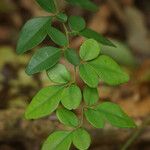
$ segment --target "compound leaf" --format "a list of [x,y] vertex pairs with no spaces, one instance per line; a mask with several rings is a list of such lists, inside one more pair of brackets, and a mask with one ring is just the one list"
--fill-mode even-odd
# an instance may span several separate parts
[[88,122],[96,128],[104,128],[105,120],[104,122],[103,114],[102,114],[97,110],[92,109],[88,108],[86,112],[85,110],[85,115]]
[[17,46],[17,50],[16,50],[18,54],[22,54],[27,51],[31,49],[36,46],[43,41],[47,34],[47,29],[51,23],[51,17],[37,17],[39,18],[35,18],[28,21],[23,27],[20,34]]
[[91,29],[87,28],[86,28],[78,33],[81,34],[79,35],[86,37],[87,38],[91,38],[104,45],[116,47],[112,42],[104,37],[99,33],[98,33]]
[[49,86],[51,87],[47,87],[40,90],[33,98],[26,111],[25,116],[28,119],[35,119],[40,118],[44,116],[46,116],[52,113],[57,107],[60,101],[60,95],[63,89],[63,86]]
[[101,80],[110,85],[116,85],[127,82],[129,79],[129,78],[128,74],[124,72],[116,62],[111,58],[107,56],[103,55],[100,56],[96,59],[92,61],[89,62],[89,63],[97,73],[99,76]]
[[56,115],[57,113],[57,118],[58,118],[60,122],[66,125],[73,127],[77,127],[79,124],[79,120],[75,114],[71,111],[64,108],[61,108],[57,110]]
[[77,149],[78,148],[80,150],[87,150],[89,148],[91,141],[91,140],[90,136],[88,132],[82,128],[80,128],[76,130],[73,132],[73,143]]
[[99,79],[97,74],[91,66],[87,63],[85,64],[81,64],[79,67],[79,74],[81,78],[88,86],[93,87],[97,87],[99,82]]
[[80,50],[80,56],[82,60],[87,61],[91,60],[95,58],[99,55],[100,51],[100,46],[98,42],[92,39],[88,39],[81,45]]
[[77,109],[75,108],[79,107],[82,97],[81,91],[79,87],[73,84],[72,85],[64,89],[64,92],[63,90],[61,101],[65,108],[70,109],[68,110]]
[[42,147],[42,150],[69,150],[71,145],[72,139],[72,132],[68,131],[55,131],[57,132],[53,132],[47,139],[44,143]]
[[68,20],[70,28],[74,31],[79,31],[83,30],[86,26],[85,20],[81,17],[79,16],[70,16]]
[[92,2],[89,0],[66,0],[67,2],[73,5],[79,6],[85,9],[92,11],[97,11],[98,9],[97,5]]
[[55,13],[56,11],[56,9],[55,5],[54,0],[36,0],[37,2],[45,11]]
[[132,128],[136,127],[135,123],[133,121],[128,115],[124,113],[120,106],[111,102],[105,102],[101,104],[100,104],[97,108],[98,111],[103,114],[103,115],[109,123],[110,123],[114,126],[121,128]]
[[69,49],[65,50],[65,54],[64,52],[65,57],[69,62],[75,66],[78,66],[80,64],[80,60],[79,56],[75,50],[71,48],[67,48]]
[[85,103],[90,106],[96,104],[99,98],[99,96],[97,88],[92,88],[88,86],[86,86],[83,91],[83,95]]
[[64,65],[60,64],[56,64],[56,65],[47,71],[47,74],[51,81],[55,82],[56,83],[64,84],[70,81],[71,77],[69,72]]
[[68,43],[66,36],[63,34],[65,33],[63,33],[59,30],[51,26],[51,28],[50,26],[48,30],[47,31],[49,36],[51,37],[52,41],[61,46],[66,46]]
[[57,48],[49,46],[50,47],[44,47],[38,50],[32,57],[26,69],[26,73],[29,75],[30,75],[40,72],[44,70],[46,70],[50,68],[56,64],[58,62],[61,55],[61,50]]

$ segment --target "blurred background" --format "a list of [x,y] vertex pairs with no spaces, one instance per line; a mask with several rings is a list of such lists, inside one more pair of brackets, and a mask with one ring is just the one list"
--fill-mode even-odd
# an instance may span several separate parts
[[[77,7],[73,7],[66,4],[63,0],[59,0],[60,8],[69,14],[84,16],[89,27],[111,39],[117,46],[117,48],[105,47],[102,48],[102,53],[109,55],[117,61],[129,73],[131,78],[129,83],[115,87],[108,87],[110,86],[100,84],[99,89],[101,99],[100,101],[110,100],[119,104],[120,104],[124,111],[134,119],[139,128],[134,130],[113,128],[109,125],[106,125],[105,129],[99,130],[93,129],[88,123],[84,123],[92,136],[93,141],[90,150],[118,150],[130,139],[131,143],[129,149],[134,150],[150,150],[150,70],[150,0],[92,0],[98,5],[99,9],[95,14]],[[25,68],[33,52],[31,51],[24,55],[17,56],[15,50],[19,33],[22,26],[28,19],[38,16],[44,16],[49,14],[41,10],[34,0],[0,0],[0,150],[40,150],[41,144],[46,137],[55,130],[65,128],[59,124],[54,114],[52,117],[33,121],[28,121],[24,119],[24,112],[26,107],[32,98],[39,89],[50,84],[50,82],[45,73],[37,74],[31,77],[25,74]],[[79,37],[71,38],[71,46],[78,49],[83,39]],[[53,44],[48,37],[47,37],[43,43],[51,45]],[[61,28],[61,27],[57,21],[53,24]]]

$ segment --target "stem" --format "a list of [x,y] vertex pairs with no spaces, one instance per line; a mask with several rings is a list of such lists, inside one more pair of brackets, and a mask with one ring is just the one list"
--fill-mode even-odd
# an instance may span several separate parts
[[133,134],[127,141],[123,146],[121,149],[122,150],[127,150],[130,146],[137,138],[142,132],[145,127],[150,123],[150,118],[149,118],[145,120],[142,124]]
[[74,82],[76,82],[76,66],[74,66]]
[[57,5],[57,0],[54,0],[54,2],[56,9],[56,14],[60,13],[59,12],[58,3]]
[[79,128],[83,125],[84,115],[84,105],[81,109],[81,121],[79,126],[77,127]]
[[[62,22],[63,26],[66,36],[68,43],[68,44],[65,48],[69,46],[69,31],[68,31],[66,26],[64,22],[63,24]],[[58,3],[57,5],[57,0],[54,0],[54,2],[56,9],[56,14],[60,13],[59,12]]]
[[[67,40],[68,44],[67,42],[67,46],[63,47],[63,51],[64,50],[69,47],[69,35],[73,32],[69,32],[65,23],[62,23],[64,30]],[[80,128],[83,124],[84,116],[84,107],[85,109],[84,105],[81,109],[81,120],[79,126],[76,128]],[[73,82],[68,83],[67,87],[68,86],[72,85],[71,84],[76,82],[76,66],[74,66],[74,77]],[[57,0],[54,0],[55,5],[56,9],[56,16],[59,12],[59,9],[57,4]]]
[[[63,26],[66,36],[68,43],[66,47],[63,48],[65,48],[69,47],[69,31],[68,31],[66,26],[64,22],[63,24],[62,22]],[[54,0],[54,2],[56,9],[56,14],[55,15],[59,13],[59,8],[57,2],[57,0]]]
[[63,23],[63,27],[65,32],[68,43],[67,47],[69,47],[69,33],[65,24],[66,23]]

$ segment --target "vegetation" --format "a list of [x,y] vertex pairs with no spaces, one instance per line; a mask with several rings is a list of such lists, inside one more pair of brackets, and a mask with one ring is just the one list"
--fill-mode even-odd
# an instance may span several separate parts
[[[72,143],[77,149],[82,150],[88,149],[91,143],[91,139],[89,134],[84,127],[83,123],[84,117],[94,128],[104,128],[106,122],[109,122],[113,126],[121,128],[134,128],[136,126],[132,119],[126,114],[123,111],[118,105],[111,102],[103,102],[99,103],[98,83],[101,81],[109,85],[118,85],[127,82],[129,79],[128,73],[127,75],[114,60],[108,56],[101,54],[102,45],[116,47],[112,42],[105,38],[100,34],[91,29],[87,28],[85,20],[79,16],[68,16],[64,13],[60,12],[56,1],[52,0],[36,0],[37,2],[44,10],[54,14],[46,17],[40,17],[29,20],[22,29],[17,47],[17,53],[22,54],[33,48],[42,42],[45,38],[48,35],[53,42],[58,46],[56,47],[48,46],[38,49],[32,57],[26,69],[27,75],[32,75],[46,70],[47,75],[54,84],[40,90],[34,97],[28,107],[25,114],[26,119],[38,119],[49,115],[55,112],[58,119],[61,123],[69,127],[67,131],[56,131],[49,136],[42,146],[42,150],[69,150]],[[97,10],[97,6],[89,0],[65,0],[70,4],[79,6],[88,10],[95,11]],[[70,47],[69,40],[70,36],[78,36],[76,35],[85,37],[85,41],[81,45],[79,53],[74,49]],[[70,71],[62,64],[58,63],[63,56],[70,63],[74,69],[74,75],[71,75]],[[86,85],[82,91],[77,84],[76,79],[77,69],[79,71],[79,75]],[[56,20],[64,27],[64,33],[53,26],[53,21]],[[76,113],[76,109],[81,109],[81,118]]]

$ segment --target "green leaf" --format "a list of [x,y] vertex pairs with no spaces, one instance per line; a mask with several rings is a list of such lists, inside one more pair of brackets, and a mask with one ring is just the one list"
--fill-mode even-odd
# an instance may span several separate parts
[[70,86],[64,89],[64,92],[63,90],[61,101],[65,108],[70,109],[68,110],[76,109],[80,105],[82,97],[81,91],[79,87],[73,84],[73,85]]
[[69,150],[71,145],[72,139],[72,132],[68,131],[57,131],[53,133],[47,138],[47,139],[44,143],[42,147],[42,150]]
[[88,132],[82,128],[80,128],[76,130],[73,132],[73,143],[77,149],[78,148],[80,150],[87,150],[89,148],[91,141],[91,140],[90,136]]
[[104,128],[104,126],[105,122],[102,114],[97,110],[92,109],[88,108],[86,112],[85,110],[85,115],[88,122],[90,122],[90,124],[94,126],[96,128]]
[[56,17],[59,21],[63,22],[63,23],[67,21],[68,17],[67,15],[63,13],[59,13]]
[[80,32],[79,31],[79,35],[83,36],[87,38],[91,38],[104,45],[116,47],[113,43],[104,37],[100,34],[91,29],[87,28],[86,28]]
[[69,72],[64,65],[60,64],[56,64],[56,65],[47,71],[48,76],[50,79],[52,81],[56,83],[64,84],[70,81],[71,77]]
[[68,43],[66,36],[63,34],[65,33],[63,33],[57,29],[51,26],[52,27],[49,27],[48,31],[47,29],[48,34],[52,40],[52,41],[61,46],[66,46]]
[[91,60],[95,58],[99,55],[100,51],[100,46],[98,42],[92,39],[88,39],[81,45],[80,50],[80,56],[82,60],[87,61]]
[[29,75],[30,75],[40,72],[44,70],[46,70],[50,68],[56,64],[59,60],[61,55],[61,50],[57,48],[53,47],[49,47],[51,46],[47,47],[44,47],[38,50],[32,57],[26,69],[26,73]]
[[36,46],[43,41],[47,34],[47,28],[50,26],[51,22],[51,17],[37,17],[39,18],[35,18],[28,21],[23,27],[20,34],[19,40],[17,46],[17,50],[16,50],[18,54],[22,54],[27,51],[31,49]]
[[83,95],[85,103],[90,106],[96,104],[99,99],[99,96],[97,88],[93,88],[86,86],[83,91]]
[[64,54],[66,59],[72,64],[75,66],[78,66],[80,64],[80,60],[79,56],[75,50],[71,48],[67,48],[69,49],[65,50]]
[[97,109],[98,111],[103,114],[103,115],[109,123],[110,123],[114,126],[121,128],[132,128],[136,127],[135,123],[133,121],[129,116],[128,118],[128,115],[124,113],[122,109],[121,110],[120,106],[111,102],[105,102],[101,104],[97,107]]
[[54,0],[36,0],[37,2],[45,11],[55,13],[56,11],[56,9],[55,5]]
[[68,20],[70,28],[74,31],[79,31],[83,30],[86,26],[85,20],[81,17],[79,16],[70,16]]
[[66,125],[73,127],[77,127],[79,124],[79,120],[75,114],[71,111],[68,110],[64,108],[61,108],[57,110],[56,115],[57,113],[57,118],[58,118],[60,122]]
[[110,85],[116,85],[127,82],[129,79],[129,78],[128,74],[124,72],[116,62],[111,58],[107,56],[103,55],[100,56],[96,59],[90,62],[89,63],[97,73],[99,76],[101,80]]
[[25,116],[28,119],[35,119],[40,118],[44,116],[46,116],[50,114],[57,108],[60,101],[61,96],[60,98],[61,93],[63,90],[63,86],[52,86],[44,88],[37,93],[33,98],[26,111]]
[[87,63],[85,64],[81,64],[79,67],[79,74],[81,78],[88,86],[93,87],[93,88],[98,86],[99,80],[98,75],[97,74],[91,66]]
[[93,11],[97,11],[98,9],[97,5],[92,2],[89,0],[65,0],[72,5],[80,6],[81,7],[88,10]]

